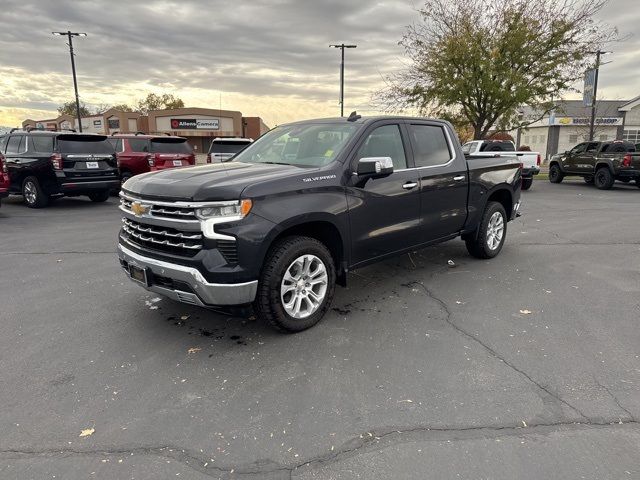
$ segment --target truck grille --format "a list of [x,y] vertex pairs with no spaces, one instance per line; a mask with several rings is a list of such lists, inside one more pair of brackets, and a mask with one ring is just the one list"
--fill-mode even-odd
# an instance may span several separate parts
[[[161,205],[154,204],[151,202],[141,200],[142,203],[150,205],[150,209],[149,214],[154,217],[168,219],[198,222],[197,218],[195,214],[195,209],[188,207],[181,207]],[[121,205],[123,209],[133,213],[131,209],[133,201],[127,198],[121,197]]]
[[151,249],[184,256],[193,256],[203,248],[203,237],[201,233],[190,231],[182,231],[177,229],[146,224],[125,218],[122,218],[123,226],[123,231],[128,241],[139,246]]

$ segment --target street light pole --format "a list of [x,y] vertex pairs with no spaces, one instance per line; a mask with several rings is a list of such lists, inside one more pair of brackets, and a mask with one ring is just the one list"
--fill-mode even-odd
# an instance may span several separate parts
[[80,105],[77,82],[75,64],[74,53],[72,39],[73,37],[82,36],[86,36],[86,33],[76,32],[66,31],[68,32],[52,32],[53,35],[66,36],[68,37],[70,52],[72,71],[76,105],[76,113],[78,121],[78,128],[80,133],[82,133],[82,123],[81,118]]
[[[599,69],[601,65],[601,56],[608,53],[613,53],[611,52],[599,50],[595,52],[596,56],[595,71],[594,79],[593,92],[591,106],[591,113],[589,135],[589,141],[593,141],[594,134],[595,130],[596,108],[596,102],[598,83],[599,73]],[[605,62],[606,64],[611,62]]]
[[341,44],[333,44],[329,47],[337,48],[341,49],[341,55],[340,78],[340,107],[341,114],[340,112],[341,117],[344,117],[344,62],[345,54],[344,52],[345,48],[356,48],[358,45],[348,45],[343,43]]

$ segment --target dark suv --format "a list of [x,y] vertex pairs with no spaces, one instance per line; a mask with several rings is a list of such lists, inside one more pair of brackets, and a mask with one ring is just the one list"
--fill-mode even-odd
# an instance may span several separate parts
[[109,197],[110,190],[119,187],[119,173],[115,151],[104,135],[35,131],[13,131],[0,138],[0,153],[4,155],[10,180],[9,193],[22,195],[27,206],[33,208],[44,208],[52,199],[63,196],[78,196],[85,195],[95,202],[105,202]]
[[114,134],[107,139],[116,150],[123,184],[128,179],[138,174],[170,168],[182,167],[195,165],[195,156],[191,147],[186,138],[173,136],[155,136],[136,133],[138,134]]

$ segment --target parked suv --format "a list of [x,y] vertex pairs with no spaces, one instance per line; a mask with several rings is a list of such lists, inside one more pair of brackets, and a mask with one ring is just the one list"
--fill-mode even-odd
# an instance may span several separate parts
[[215,163],[226,162],[253,142],[253,140],[248,138],[214,138],[207,154],[207,163]]
[[133,176],[143,173],[171,168],[195,165],[195,155],[186,138],[173,136],[155,136],[138,133],[136,134],[114,134],[108,139],[115,149],[119,163],[122,183]]
[[33,208],[44,208],[52,199],[63,196],[78,196],[85,195],[95,202],[105,202],[109,197],[109,191],[119,185],[119,175],[116,156],[113,148],[104,135],[35,131],[13,131],[0,138],[0,152],[4,155],[10,180],[9,193],[22,195],[27,206]]

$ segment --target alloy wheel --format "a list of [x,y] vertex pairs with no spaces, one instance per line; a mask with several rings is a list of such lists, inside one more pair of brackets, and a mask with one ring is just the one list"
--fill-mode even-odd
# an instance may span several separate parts
[[305,318],[315,313],[322,304],[326,295],[328,284],[327,268],[320,258],[314,255],[306,254],[295,259],[285,271],[281,284],[281,300],[286,313],[292,317],[300,319]]
[[495,250],[500,244],[503,238],[504,232],[504,220],[502,214],[499,212],[494,212],[489,221],[487,228],[486,242],[490,250]]

